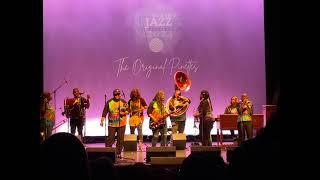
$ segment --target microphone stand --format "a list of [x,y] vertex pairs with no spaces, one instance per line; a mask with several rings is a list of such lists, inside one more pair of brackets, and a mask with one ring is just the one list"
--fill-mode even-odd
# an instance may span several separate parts
[[[196,138],[196,129],[200,129],[198,128],[197,128],[196,124],[197,118],[194,117],[194,125],[193,130],[194,128],[195,132],[193,136],[193,143],[190,145],[199,145],[198,140],[198,138]],[[194,105],[193,108],[193,113],[197,112],[196,111]]]
[[[57,107],[56,102],[56,94],[57,92],[63,85],[68,83],[69,82],[65,80],[65,81],[58,86],[51,94],[53,93],[54,97],[54,107],[55,113],[57,110],[57,108],[56,105]],[[56,134],[56,130],[54,130],[55,132]],[[68,131],[69,133],[69,128]]]
[[56,129],[62,125],[69,120],[65,119],[61,121],[59,123],[53,127],[53,129],[56,133]]
[[82,143],[84,144],[85,142],[86,128],[86,118],[85,107],[82,107],[83,103],[82,102],[82,93],[80,93],[80,101],[79,99],[80,103],[80,113],[82,110],[83,115],[82,113],[83,117],[82,117],[84,122],[84,126],[83,131],[84,131],[83,133],[82,131],[80,135]]
[[[203,132],[204,127],[203,129],[205,118],[205,117],[204,113],[201,114],[202,118],[200,119],[202,119],[201,132],[202,130],[201,137],[201,141],[202,147],[204,143],[203,139],[204,135],[204,130]],[[202,111],[203,113],[203,110]]]
[[[105,125],[105,143],[107,138],[106,131],[107,129],[106,125],[107,127],[106,123],[107,119],[106,118],[104,123]],[[105,107],[107,102],[106,97],[107,97],[105,93],[104,97],[105,105]]]
[[[53,130],[55,134],[56,133],[56,129],[59,127],[67,121],[67,119],[65,119],[61,121],[56,125],[52,128],[52,132]],[[61,106],[60,108],[59,108],[61,112],[62,110]]]
[[54,105],[56,111],[56,94],[57,92],[63,85],[68,83],[66,80],[58,86],[52,93],[54,94]]
[[[120,105],[121,107],[121,97],[119,100],[119,122],[118,120],[119,128],[120,130],[121,113],[120,115],[121,109]],[[122,95],[125,100],[125,95],[122,89]],[[117,140],[119,135],[120,136],[117,132]],[[119,156],[122,158],[121,155]],[[120,132],[120,131],[121,130],[117,131]],[[121,152],[119,153],[121,154]],[[120,146],[120,143],[119,144]],[[122,149],[121,150],[122,152]]]
[[67,126],[67,131],[69,134],[70,124],[69,110],[69,106],[67,104],[67,99],[64,99],[64,113],[63,111],[64,114],[62,115],[66,115],[67,121],[68,121]]
[[[212,146],[212,142],[211,131],[213,127],[213,124],[212,125],[211,127],[211,122],[208,124],[210,125],[209,138],[210,146]],[[213,115],[213,110],[210,97],[207,98],[209,99],[207,99],[209,103],[210,113]],[[213,121],[214,124],[214,119],[212,120],[211,118],[210,121]],[[211,117],[213,118],[215,117]]]

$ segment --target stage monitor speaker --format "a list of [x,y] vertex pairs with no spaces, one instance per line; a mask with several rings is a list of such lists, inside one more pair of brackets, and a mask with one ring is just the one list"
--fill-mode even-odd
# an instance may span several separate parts
[[182,133],[177,133],[179,134],[172,134],[173,146],[175,146],[177,150],[185,150],[186,144],[186,134]]
[[221,155],[221,149],[219,147],[213,146],[191,146],[191,154],[196,154],[194,153],[201,154],[208,154],[217,155]]
[[115,163],[116,155],[116,149],[112,147],[90,147],[86,148],[86,149],[88,156],[88,160],[95,160],[101,157],[106,157],[110,158],[113,163]]
[[137,151],[137,135],[133,134],[129,134],[131,135],[125,135],[124,138],[124,151]]
[[176,147],[174,146],[170,146],[172,147],[148,147],[146,150],[146,161],[148,164],[151,160],[151,157],[176,157]]

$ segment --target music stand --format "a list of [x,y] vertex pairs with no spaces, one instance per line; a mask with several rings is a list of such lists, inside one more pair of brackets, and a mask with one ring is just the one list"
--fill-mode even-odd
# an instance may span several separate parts
[[66,84],[69,82],[65,80],[63,80],[65,81],[61,83],[51,94],[55,95],[54,96],[54,106],[55,110],[57,110],[56,105],[56,97],[57,91],[61,88]]
[[[217,133],[219,137],[219,141],[221,146],[223,145],[223,130],[238,130],[237,119],[238,119],[238,115],[236,114],[221,114],[218,121],[217,122],[216,126],[218,131]],[[218,144],[219,146],[219,143]]]

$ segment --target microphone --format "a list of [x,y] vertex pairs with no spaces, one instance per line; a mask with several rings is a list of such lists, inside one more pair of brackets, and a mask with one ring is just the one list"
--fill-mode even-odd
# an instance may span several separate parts
[[125,100],[125,95],[122,89],[122,94]]

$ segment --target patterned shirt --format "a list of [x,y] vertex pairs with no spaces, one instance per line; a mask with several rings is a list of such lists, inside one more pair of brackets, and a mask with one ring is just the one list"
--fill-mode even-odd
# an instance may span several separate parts
[[[152,101],[149,105],[148,110],[147,108],[147,112],[148,116],[150,114],[157,114],[159,117],[164,115],[166,114],[164,104],[162,107],[158,105],[159,104],[155,101]],[[154,120],[153,120],[150,116],[150,123],[156,121]]]
[[236,106],[230,105],[226,107],[224,114],[239,114],[238,111],[238,106]]
[[147,106],[147,105],[144,99],[142,98],[140,98],[136,101],[134,101],[130,99],[128,102],[130,108],[130,112],[134,112],[132,113],[129,115],[131,116],[135,114],[139,114],[142,118],[143,116],[143,112],[140,111],[140,114],[139,112],[135,112],[136,111],[142,108],[143,107]]
[[253,106],[251,102],[249,101],[245,104],[241,103],[239,106],[238,112],[239,110],[239,115],[238,122],[247,121],[252,121],[253,110]]
[[40,118],[41,122],[40,123],[40,127],[53,126],[54,126],[55,122],[55,111],[53,107],[48,103],[50,102],[46,102],[41,105],[40,114]]
[[127,117],[126,115],[122,116],[120,116],[119,110],[125,112],[123,111],[128,111],[127,102],[123,99],[117,100],[113,98],[109,100],[108,100],[104,107],[102,117],[106,117],[107,113],[108,115],[108,126],[115,127],[120,127],[125,126],[127,121]]

